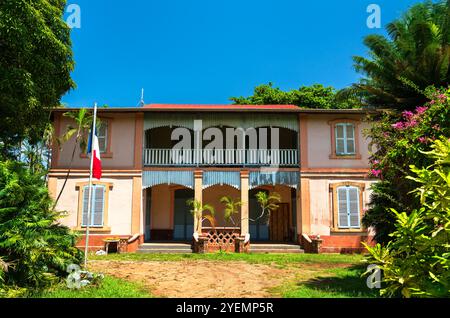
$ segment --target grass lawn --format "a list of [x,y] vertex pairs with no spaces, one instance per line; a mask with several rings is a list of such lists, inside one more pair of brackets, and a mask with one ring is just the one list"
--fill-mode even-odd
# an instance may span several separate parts
[[87,286],[78,290],[67,288],[65,283],[61,283],[38,295],[35,295],[36,298],[147,298],[152,297],[151,293],[143,288],[140,284],[123,280],[108,276],[105,276],[100,286]]
[[314,298],[377,297],[377,291],[369,289],[366,285],[366,279],[360,275],[365,271],[366,264],[362,264],[363,256],[359,255],[324,254],[245,254],[225,253],[203,254],[110,254],[106,256],[91,256],[90,260],[114,261],[125,261],[137,263],[146,262],[176,262],[200,260],[210,262],[213,269],[215,263],[243,261],[252,264],[261,264],[269,266],[275,269],[282,269],[295,274],[278,286],[273,286],[269,291],[274,297],[297,298]]

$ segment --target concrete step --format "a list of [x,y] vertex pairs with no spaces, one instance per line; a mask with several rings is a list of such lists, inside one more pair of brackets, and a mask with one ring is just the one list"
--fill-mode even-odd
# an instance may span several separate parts
[[178,243],[169,244],[167,243],[144,243],[139,246],[140,249],[186,249],[191,249],[191,245],[190,244]]
[[141,245],[140,245],[137,251],[137,253],[167,253],[169,254],[192,253],[191,245],[190,244],[182,243],[145,243]]
[[300,245],[290,244],[270,244],[272,243],[262,244],[257,243],[255,244],[250,244],[250,252],[253,253],[304,253],[304,250],[300,248],[302,247]]
[[139,249],[135,252],[137,253],[144,254],[188,254],[192,253],[192,250],[190,249]]

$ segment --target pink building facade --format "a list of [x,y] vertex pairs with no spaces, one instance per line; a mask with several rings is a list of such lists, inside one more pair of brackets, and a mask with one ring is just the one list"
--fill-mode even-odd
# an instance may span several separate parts
[[[54,147],[48,182],[50,193],[55,197],[61,192],[69,166],[72,170],[56,207],[68,213],[60,222],[83,234],[88,222],[90,229],[90,249],[95,250],[103,248],[105,238],[119,237],[126,238],[134,237],[127,248],[130,253],[146,242],[193,242],[194,227],[210,251],[222,249],[225,241],[227,250],[235,250],[238,242],[249,244],[260,242],[281,242],[298,244],[307,252],[359,252],[363,250],[363,242],[372,243],[372,231],[362,226],[361,219],[369,200],[371,184],[376,181],[368,176],[369,141],[363,136],[363,129],[370,127],[362,110],[309,110],[290,105],[252,105],[248,106],[226,105],[171,105],[153,104],[138,108],[101,108],[98,115],[102,123],[99,133],[103,174],[102,179],[94,181],[93,212],[87,221],[87,191],[89,158],[77,148],[73,162],[71,158],[75,140],[70,140],[60,148]],[[205,221],[197,225],[186,203],[190,198],[214,206],[216,222],[214,226]],[[255,195],[261,191],[276,192],[282,197],[278,209],[260,219],[261,210]],[[242,204],[231,220],[224,219],[224,206],[220,199],[227,195]],[[53,117],[56,134],[61,136],[71,123],[63,114],[67,109],[54,111]],[[78,245],[84,246],[83,235]]]

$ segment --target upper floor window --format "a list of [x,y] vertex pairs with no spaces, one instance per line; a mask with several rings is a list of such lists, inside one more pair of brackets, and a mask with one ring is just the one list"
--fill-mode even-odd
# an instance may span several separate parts
[[352,123],[337,123],[335,126],[335,135],[336,155],[354,155],[356,147],[355,146],[355,125]]
[[97,135],[99,144],[100,152],[100,153],[104,153],[107,152],[108,148],[108,122],[107,120],[103,120],[99,126],[97,130]]
[[[113,154],[111,150],[111,140],[112,118],[105,118],[101,117],[103,118],[99,118],[99,122],[97,122],[96,127],[96,131],[99,144],[99,147],[102,159],[105,158],[112,158]],[[85,152],[81,152],[79,157],[87,158],[87,154]],[[86,131],[86,138],[88,138],[88,131]]]
[[361,230],[361,221],[363,205],[363,199],[364,183],[345,182],[343,183],[332,184],[330,187],[332,191],[333,199],[333,230],[337,231],[342,230],[346,231],[351,230]]
[[354,119],[336,119],[329,122],[331,129],[331,150],[330,159],[361,159],[361,156],[359,152],[359,121]]

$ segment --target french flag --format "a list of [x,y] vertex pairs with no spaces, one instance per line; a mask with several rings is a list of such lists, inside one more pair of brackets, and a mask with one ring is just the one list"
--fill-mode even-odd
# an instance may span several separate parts
[[89,136],[87,153],[90,155],[93,155],[93,169],[92,174],[95,178],[100,179],[102,174],[102,171],[100,153],[98,139],[96,132],[96,130],[92,141],[92,128]]

